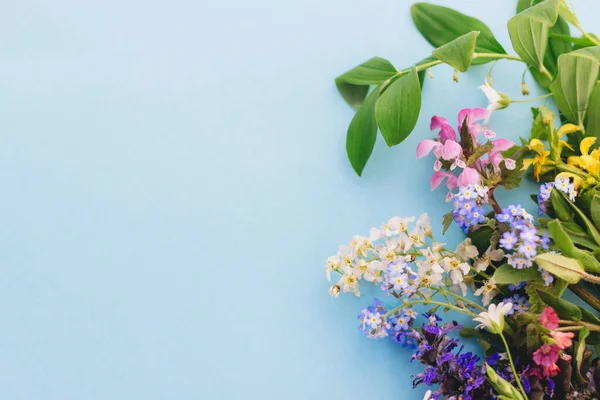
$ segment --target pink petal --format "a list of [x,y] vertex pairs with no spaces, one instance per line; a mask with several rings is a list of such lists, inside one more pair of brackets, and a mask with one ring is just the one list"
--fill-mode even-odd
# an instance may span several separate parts
[[490,162],[493,166],[495,171],[498,171],[500,163],[504,160],[503,156],[499,152],[491,151],[488,154],[489,163]]
[[516,164],[515,160],[509,158],[505,158],[504,160],[506,168],[509,170],[513,170],[516,168]]
[[470,125],[479,120],[483,120],[487,118],[488,114],[488,110],[483,108],[474,108],[472,109],[464,109],[459,112],[458,117],[458,123],[460,128],[462,125],[464,120],[468,117],[467,124]]
[[485,129],[483,132],[485,138],[490,139],[496,137],[496,133],[490,130]]
[[449,160],[453,160],[458,157],[462,153],[462,149],[460,145],[456,142],[455,141],[447,140],[441,149],[441,153],[440,154],[442,159]]
[[493,141],[494,148],[492,148],[496,151],[504,151],[509,149],[513,147],[515,143],[511,141],[506,139],[497,139]]
[[458,178],[458,183],[459,187],[471,185],[480,184],[481,180],[480,174],[474,168],[466,167],[463,171]]
[[432,175],[430,180],[431,190],[433,190],[441,184],[445,178],[449,178],[446,183],[446,186],[450,189],[456,188],[457,178],[452,173],[442,171],[438,171]]
[[430,129],[430,130],[434,131],[432,130],[438,129],[445,125],[448,125],[448,120],[442,117],[436,115],[431,118]]
[[418,146],[416,151],[416,155],[418,159],[423,157],[431,152],[431,150],[438,146],[440,146],[440,143],[432,140],[427,139],[422,141],[421,141]]
[[431,130],[440,129],[438,136],[441,142],[443,143],[448,140],[456,141],[456,134],[454,130],[448,123],[447,119],[438,116],[434,116],[431,120],[430,127]]

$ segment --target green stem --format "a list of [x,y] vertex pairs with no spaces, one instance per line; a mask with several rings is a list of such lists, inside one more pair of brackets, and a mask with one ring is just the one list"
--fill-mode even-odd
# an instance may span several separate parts
[[572,43],[581,46],[588,47],[595,44],[594,41],[593,41],[588,38],[584,39],[567,35],[556,34],[554,33],[550,33],[548,38],[556,39],[563,42],[568,43]]
[[476,308],[482,311],[487,311],[487,309],[474,302],[463,297],[450,291],[443,290],[441,293],[449,295],[470,305],[474,308]]
[[552,96],[552,93],[547,93],[547,94],[534,98],[529,99],[515,100],[511,100],[511,103],[524,103],[531,102],[539,100]]
[[512,60],[516,61],[523,62],[523,61],[520,57],[512,55],[507,54],[485,53],[474,53],[473,57],[474,59],[478,58],[482,58],[503,59]]
[[541,66],[540,71],[542,73],[548,78],[550,82],[552,82],[554,78],[550,72],[543,66]]
[[580,321],[560,320],[559,319],[559,324],[575,326],[587,327],[590,331],[600,332],[600,326],[591,323]]
[[499,335],[501,338],[505,347],[510,366],[518,386],[523,397],[523,399],[527,399],[528,397],[521,383],[519,375],[517,373],[510,351],[508,344],[502,332],[500,332]]
[[403,308],[414,305],[419,304],[428,304],[435,305],[451,309],[469,316],[473,318],[478,315],[466,309],[458,307],[453,305],[432,300],[414,300],[412,301],[406,302],[390,310],[384,315],[385,319],[395,312]]

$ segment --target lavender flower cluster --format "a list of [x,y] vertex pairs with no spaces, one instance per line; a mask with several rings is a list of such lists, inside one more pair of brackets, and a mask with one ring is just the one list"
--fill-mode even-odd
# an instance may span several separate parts
[[419,275],[413,271],[404,259],[400,259],[395,261],[390,262],[384,273],[384,279],[381,285],[381,290],[390,294],[397,298],[405,297],[408,298],[415,294],[419,288],[420,282]]
[[417,315],[412,308],[405,308],[396,310],[389,315],[384,303],[378,299],[374,299],[372,305],[363,309],[358,317],[360,321],[360,330],[370,338],[374,339],[378,339],[390,336],[395,340],[407,347],[411,347],[413,340],[409,340],[404,336],[404,332],[410,329]]
[[454,195],[453,205],[454,209],[452,213],[455,222],[458,224],[465,234],[468,233],[470,227],[484,222],[485,214],[485,209],[482,207],[489,202],[488,195],[489,190],[488,187],[479,185],[468,185],[459,188],[459,192]]
[[547,213],[547,206],[546,202],[550,199],[551,194],[554,187],[554,182],[551,182],[540,185],[540,189],[539,193],[537,197],[538,207],[538,216],[541,216]]
[[533,216],[519,205],[511,205],[501,210],[501,213],[496,215],[497,222],[508,224],[509,228],[502,236],[499,242],[500,247],[508,251],[513,251],[506,255],[508,264],[518,269],[531,267],[540,247],[543,249],[548,249],[549,239],[545,232],[542,236],[537,235],[537,230],[533,223]]

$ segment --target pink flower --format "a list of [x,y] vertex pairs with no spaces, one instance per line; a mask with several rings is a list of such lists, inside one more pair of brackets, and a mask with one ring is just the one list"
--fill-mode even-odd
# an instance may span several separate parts
[[433,174],[430,180],[431,190],[433,190],[441,184],[445,178],[449,178],[446,182],[446,187],[450,190],[454,189],[458,187],[458,181],[455,175],[449,172],[438,171]]
[[447,119],[439,116],[433,116],[431,120],[430,127],[431,130],[440,129],[438,136],[441,142],[443,143],[447,140],[455,141],[457,140],[456,133],[452,127],[448,123]]
[[551,334],[552,338],[556,341],[556,344],[559,348],[564,350],[572,345],[572,338],[574,337],[574,333],[572,332],[554,332],[555,331],[551,332]]
[[552,377],[556,376],[560,372],[560,368],[555,364],[553,364],[547,367],[544,367],[544,374],[548,377]]
[[493,147],[488,154],[489,161],[493,166],[495,171],[499,173],[499,166],[502,161],[505,161],[505,165],[507,169],[515,169],[515,164],[514,160],[510,159],[505,159],[502,154],[502,152],[511,148],[515,145],[512,141],[505,139],[497,139],[493,141]]
[[536,364],[546,367],[550,367],[558,361],[560,349],[558,345],[554,344],[543,344],[537,351],[533,353],[533,358]]
[[478,171],[473,168],[465,167],[463,171],[458,178],[458,186],[460,187],[464,186],[480,184],[481,182],[481,177]]
[[483,127],[475,121],[484,120],[487,118],[489,114],[488,110],[481,108],[474,108],[472,109],[464,109],[459,112],[458,117],[458,122],[459,130],[461,129],[466,118],[466,124],[470,133],[475,140],[478,135],[484,131]]
[[419,159],[425,156],[431,152],[432,150],[437,148],[442,145],[439,142],[432,140],[427,139],[422,141],[418,144],[416,153],[417,159]]
[[549,329],[554,329],[558,328],[559,317],[558,316],[552,307],[546,307],[542,312],[539,318],[539,322],[545,327]]

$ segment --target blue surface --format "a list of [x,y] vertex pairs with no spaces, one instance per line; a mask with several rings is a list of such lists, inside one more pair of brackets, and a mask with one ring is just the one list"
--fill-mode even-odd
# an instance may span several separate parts
[[[101,2],[22,0],[0,6],[0,184],[3,194],[0,201],[0,313],[1,319],[0,396],[4,399],[347,399],[376,398],[419,399],[423,390],[407,392],[418,366],[407,364],[409,353],[388,342],[369,341],[358,332],[356,314],[369,297],[330,299],[323,271],[325,259],[356,233],[363,233],[394,215],[412,215],[428,210],[437,228],[446,209],[443,190],[430,194],[428,181],[432,160],[414,160],[417,141],[429,136],[428,121],[434,112],[454,120],[459,108],[486,105],[478,87],[487,71],[486,65],[461,76],[461,84],[453,84],[449,67],[434,68],[435,79],[426,83],[424,108],[414,134],[400,146],[388,150],[380,138],[363,178],[356,177],[345,157],[345,131],[353,113],[337,94],[332,78],[374,55],[388,58],[401,68],[432,51],[409,21],[409,2],[385,0],[225,1],[175,1],[107,0]],[[510,49],[505,23],[514,11],[513,1],[436,1],[482,18]],[[526,106],[500,111],[492,120],[496,132],[514,139],[527,134],[531,116]],[[517,96],[522,65],[503,61],[495,69],[494,86]],[[592,29],[600,7],[595,0],[575,1],[584,25]],[[455,244],[461,236],[455,228],[444,240]],[[518,196],[527,205],[531,185]]]

